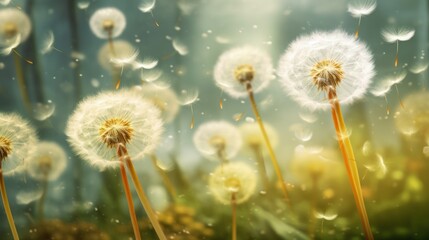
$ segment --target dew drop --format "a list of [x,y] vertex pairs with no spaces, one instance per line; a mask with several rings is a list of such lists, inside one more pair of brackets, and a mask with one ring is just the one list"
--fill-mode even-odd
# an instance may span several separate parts
[[55,104],[50,100],[48,100],[46,104],[41,103],[37,103],[33,105],[33,117],[37,120],[41,121],[45,120],[50,117],[54,113],[55,109]]

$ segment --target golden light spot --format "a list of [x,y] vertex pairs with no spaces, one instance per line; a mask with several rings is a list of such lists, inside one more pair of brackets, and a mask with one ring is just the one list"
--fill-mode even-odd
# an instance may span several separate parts
[[12,143],[10,139],[3,136],[0,136],[0,161],[2,161],[8,157],[11,154],[12,150]]
[[108,32],[111,32],[113,30],[114,26],[115,25],[113,21],[109,19],[103,21],[103,25],[102,25],[104,30]]
[[8,38],[15,37],[18,32],[18,30],[16,24],[11,22],[6,22],[3,26],[3,31]]
[[335,89],[339,84],[344,77],[344,72],[340,63],[330,59],[326,59],[318,62],[314,65],[310,72],[310,74],[313,79],[313,83],[317,86],[318,90],[326,91],[333,88]]
[[241,83],[249,82],[249,81],[253,80],[255,72],[253,67],[251,65],[247,64],[242,64],[244,65],[238,65],[240,66],[236,67],[234,74],[236,80],[237,80]]
[[109,147],[112,148],[116,147],[116,145],[120,143],[125,145],[131,140],[133,132],[133,128],[128,120],[121,118],[112,118],[107,120],[100,126],[99,133],[103,142]]

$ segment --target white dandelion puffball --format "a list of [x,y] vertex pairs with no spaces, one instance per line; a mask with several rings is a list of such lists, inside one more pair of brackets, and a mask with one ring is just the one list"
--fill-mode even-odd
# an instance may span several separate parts
[[74,151],[90,164],[102,170],[109,168],[114,168],[119,166],[120,162],[117,155],[117,146],[121,144],[125,145],[132,160],[138,160],[143,158],[145,154],[153,152],[160,140],[163,129],[163,124],[161,119],[159,110],[149,102],[142,97],[135,94],[130,94],[128,90],[122,90],[111,92],[103,92],[95,96],[89,97],[80,102],[75,111],[69,119],[67,124],[66,133],[68,140]]
[[6,8],[0,10],[0,45],[4,46],[8,46],[15,42],[18,37],[19,39],[19,43],[23,42],[28,38],[30,34],[32,29],[32,25],[30,20],[26,13],[15,8]]
[[425,135],[423,136],[429,137],[429,93],[424,91],[422,92],[414,93],[406,97],[403,102],[404,107],[398,106],[395,117],[395,123],[397,128],[402,134],[407,135],[411,135],[419,133]]
[[25,119],[16,114],[12,114],[0,113],[0,161],[4,175],[13,175],[17,173],[20,173],[25,170],[25,162],[29,156],[33,153],[37,140],[36,132]]
[[54,142],[43,141],[38,143],[35,147],[35,151],[31,154],[26,162],[26,167],[27,171],[32,178],[39,180],[50,180],[48,181],[56,180],[64,171],[66,167],[67,160],[67,156],[65,152],[61,146]]
[[219,58],[214,69],[214,78],[217,86],[234,98],[241,98],[248,95],[246,88],[246,82],[250,82],[254,93],[260,92],[262,90],[267,87],[270,82],[274,77],[274,72],[271,60],[267,53],[257,48],[249,46],[241,47],[234,48],[223,53]]
[[328,109],[330,105],[327,92],[335,89],[340,104],[350,104],[355,100],[363,97],[367,90],[375,74],[372,54],[364,43],[341,30],[336,30],[328,32],[317,32],[301,37],[293,41],[279,61],[278,74],[281,78],[281,82],[286,92],[290,96],[301,105],[312,110],[321,109]]
[[161,112],[161,117],[166,124],[174,120],[180,108],[179,101],[175,92],[170,88],[162,87],[152,84],[144,84],[134,88],[135,91],[146,99],[153,103]]
[[[102,68],[108,71],[112,71],[112,67],[122,67],[126,64],[131,64],[134,62],[136,56],[135,55],[138,51],[132,44],[127,41],[123,40],[116,40],[111,42],[114,47],[115,53],[112,52],[110,48],[110,43],[105,43],[100,49],[98,53],[98,61]],[[122,66],[116,64],[116,60],[120,60],[123,59],[130,59],[128,62],[124,60]]]
[[205,156],[216,160],[221,150],[223,152],[225,159],[230,159],[236,156],[242,145],[242,141],[240,133],[237,127],[228,122],[224,121],[209,121],[199,126],[195,133],[193,137],[194,144],[198,151]]
[[126,26],[126,19],[123,13],[119,9],[112,7],[108,7],[102,8],[94,12],[89,21],[89,24],[92,31],[98,38],[104,39],[108,39],[109,37],[114,38],[119,36],[124,30]]
[[235,194],[235,199],[237,204],[243,203],[247,200],[254,194],[257,183],[257,176],[254,170],[247,164],[240,162],[236,162],[218,166],[215,170],[210,176],[209,181],[209,188],[215,199],[224,204],[231,204],[232,194]]
[[[263,136],[259,126],[258,123],[254,122],[253,123],[245,122],[239,127],[240,133],[241,133],[244,145],[251,148],[254,147],[263,147],[265,143],[264,142]],[[272,147],[275,148],[278,144],[278,135],[274,128],[269,124],[264,122],[264,126],[271,143]]]

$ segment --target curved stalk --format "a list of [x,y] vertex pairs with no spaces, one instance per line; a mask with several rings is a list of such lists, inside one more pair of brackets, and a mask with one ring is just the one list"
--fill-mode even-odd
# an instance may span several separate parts
[[164,184],[169,194],[171,199],[176,202],[177,194],[173,184],[169,178],[164,170],[160,167],[158,163],[158,158],[155,156],[157,155],[152,154],[150,157],[155,168],[161,177]]
[[285,200],[291,208],[291,203],[288,194],[286,185],[279,166],[278,162],[270,141],[257,107],[252,88],[250,81],[246,85],[246,87],[249,97],[253,113],[254,113],[255,117],[260,129],[271,160],[279,182],[281,188],[284,195]]
[[28,112],[31,113],[31,109],[32,109],[29,95],[25,79],[22,65],[19,53],[18,52],[14,50],[12,56],[13,54],[13,58],[16,70],[16,75],[21,96],[25,107]]
[[236,210],[237,206],[235,193],[233,193],[231,194],[231,198],[232,216],[232,240],[236,240],[237,239],[236,218]]
[[264,191],[268,191],[270,187],[269,179],[267,175],[264,158],[262,152],[261,147],[258,143],[258,145],[250,146],[255,156],[258,166],[258,171],[264,187]]
[[339,102],[335,90],[330,90],[328,93],[328,97],[330,101],[333,120],[336,131],[337,136],[339,145],[344,161],[346,167],[354,198],[358,211],[358,212],[366,239],[372,240],[374,239],[365,206],[361,187],[358,170],[354,154],[344,121],[341,110]]
[[12,232],[13,238],[15,240],[19,240],[18,232],[17,232],[16,228],[12,214],[7,196],[6,189],[4,181],[3,172],[1,162],[0,163],[0,191],[7,218],[10,228]]
[[159,239],[162,240],[167,240],[166,236],[163,231],[161,226],[158,220],[155,212],[152,208],[150,203],[146,195],[143,190],[142,186],[135,171],[134,167],[129,156],[126,147],[123,145],[118,146],[123,153],[123,161],[125,161],[127,167],[130,173],[131,177],[136,189],[137,193],[145,211],[147,214],[151,223],[155,230]]
[[[113,82],[116,90],[119,89],[121,83],[121,79],[120,72],[118,68],[112,64],[112,72]],[[108,32],[108,41],[110,53],[112,57],[116,58],[117,56],[114,46],[112,36],[112,32],[110,29]]]
[[134,206],[130,189],[126,173],[124,158],[128,157],[126,153],[127,152],[122,151],[122,145],[118,143],[117,150],[117,155],[120,161],[121,161],[120,166],[120,170],[122,182],[124,187],[124,191],[126,196],[130,216],[134,233],[136,240],[140,240],[141,239],[137,218],[135,212]]

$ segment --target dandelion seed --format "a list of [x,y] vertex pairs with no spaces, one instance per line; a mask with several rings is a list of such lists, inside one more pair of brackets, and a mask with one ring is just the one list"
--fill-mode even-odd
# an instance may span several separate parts
[[367,169],[370,171],[375,172],[377,173],[379,178],[383,178],[386,174],[387,172],[387,168],[385,164],[384,159],[381,155],[377,153],[376,156],[376,163],[374,164],[368,164],[364,165],[366,169]]
[[192,89],[190,90],[182,90],[180,95],[179,98],[179,103],[184,106],[189,105],[191,110],[191,116],[190,129],[193,129],[195,124],[195,120],[193,107],[193,103],[198,100],[198,95],[199,93],[197,89]]
[[77,4],[79,9],[84,10],[85,10],[89,7],[90,3],[91,2],[82,1],[81,2],[77,2],[79,3]]
[[55,39],[54,35],[52,31],[50,31],[49,30],[48,35],[43,44],[43,46],[41,50],[41,52],[43,55],[48,53],[52,51],[53,50],[55,50],[59,52],[63,52],[61,50],[57,49],[54,45]]
[[155,20],[153,13],[153,9],[154,9],[156,4],[156,0],[144,0],[139,6],[139,10],[143,12],[144,13],[150,13],[154,21],[156,26],[159,27],[159,23]]
[[140,73],[140,77],[141,81],[149,83],[151,83],[157,80],[162,76],[163,72],[162,70],[158,69],[148,69],[146,70],[142,70]]
[[189,52],[188,47],[180,40],[176,38],[172,40],[172,45],[175,50],[176,51],[181,55],[183,56],[188,54]]
[[426,71],[429,66],[429,62],[427,60],[425,61],[419,61],[412,65],[409,69],[412,73],[417,74],[419,74],[425,71]]
[[14,50],[14,49],[18,47],[21,42],[21,37],[18,33],[15,38],[15,41],[10,41],[10,45],[2,49],[1,50],[0,52],[1,54],[6,56],[11,54]]
[[398,63],[399,45],[399,41],[407,41],[411,39],[414,35],[415,34],[415,30],[411,28],[407,28],[401,27],[403,28],[387,28],[382,30],[381,34],[385,42],[392,43],[396,42],[396,53],[395,57],[394,66],[397,67]]
[[240,149],[242,144],[242,139],[239,131],[237,127],[225,121],[209,121],[199,126],[194,135],[193,138],[194,145],[201,154],[211,159],[217,159],[224,163],[228,162],[231,158],[235,157]]
[[356,28],[355,34],[355,38],[358,38],[359,34],[359,32],[362,16],[365,16],[370,14],[375,10],[376,6],[376,1],[374,0],[356,0],[354,1],[348,5],[348,10],[354,18],[358,18],[358,24]]
[[155,68],[158,64],[158,60],[154,58],[150,57],[145,57],[142,62],[136,61],[132,63],[133,69],[151,69]]
[[331,221],[337,218],[338,216],[338,214],[334,213],[326,213],[316,212],[314,216],[318,219],[322,219],[324,220]]
[[341,104],[349,104],[355,100],[363,97],[374,75],[374,69],[373,56],[364,43],[356,40],[354,36],[351,36],[340,30],[329,32],[317,32],[299,38],[291,44],[279,61],[278,73],[286,93],[303,106],[313,110],[330,108],[339,146],[349,175],[349,180],[362,224],[366,239],[374,239],[365,207],[357,166],[348,133],[341,110]]
[[16,194],[16,201],[17,203],[22,205],[26,205],[35,201],[36,201],[42,197],[42,192],[41,190],[38,190],[34,191],[22,191]]

